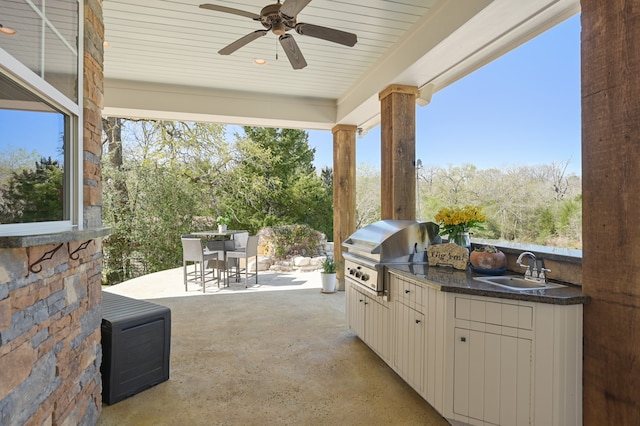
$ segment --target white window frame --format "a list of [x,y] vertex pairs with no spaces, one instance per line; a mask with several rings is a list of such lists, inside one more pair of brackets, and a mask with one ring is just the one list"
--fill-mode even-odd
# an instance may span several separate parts
[[70,185],[68,189],[69,193],[68,205],[70,216],[69,220],[58,221],[14,224],[0,224],[0,236],[13,236],[55,233],[83,229],[83,135],[84,131],[83,108],[83,42],[84,26],[83,5],[80,1],[78,9],[78,92],[78,104],[74,102],[0,47],[0,67],[2,71],[16,80],[65,114],[70,117],[70,131],[68,145],[64,148],[70,150],[69,154],[70,164],[65,166],[65,172],[70,174],[68,181]]

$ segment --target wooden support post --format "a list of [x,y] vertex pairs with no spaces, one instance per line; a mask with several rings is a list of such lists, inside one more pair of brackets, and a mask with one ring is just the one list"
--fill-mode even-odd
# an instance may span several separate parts
[[381,213],[382,219],[400,219],[415,220],[416,209],[415,172],[415,102],[419,92],[417,86],[391,85],[378,94],[381,104]]
[[640,224],[638,217],[640,209],[640,41],[640,22],[638,18],[638,3],[625,0],[581,0],[582,118],[583,222],[583,292],[591,297],[591,302],[584,307],[583,425],[618,425],[637,424],[640,418],[640,342],[637,334],[640,330]]
[[357,126],[353,125],[337,125],[332,129],[333,135],[333,201],[334,205],[333,222],[334,259],[341,265],[337,274],[337,290],[345,290],[343,260],[341,243],[355,231],[356,221],[356,157],[355,146]]

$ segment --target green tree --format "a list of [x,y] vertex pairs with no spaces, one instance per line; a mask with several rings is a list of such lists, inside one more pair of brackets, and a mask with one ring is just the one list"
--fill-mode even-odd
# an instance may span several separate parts
[[107,276],[109,281],[119,282],[126,278],[131,276],[131,267],[130,256],[134,249],[131,239],[131,231],[132,225],[127,182],[127,175],[124,170],[122,136],[123,119],[113,117],[103,118],[103,128],[105,145],[102,170],[103,174],[103,222],[111,227],[111,234],[103,241],[104,260],[104,272]]
[[305,224],[323,233],[330,239],[333,233],[332,218],[332,173],[328,170],[318,175],[313,164],[315,150],[309,147],[307,133],[303,130],[244,127],[244,135],[237,135],[231,164],[227,170],[228,174],[222,178],[224,183],[216,186],[214,195],[222,207],[232,211],[237,221],[234,225],[254,231],[266,226],[294,224]]
[[285,129],[254,127],[247,126],[243,128],[247,138],[253,141],[273,155],[277,160],[277,167],[271,171],[272,176],[279,178],[286,186],[290,186],[289,183],[300,173],[304,174],[315,171],[313,164],[315,153],[315,149],[310,148],[308,144],[308,135],[306,131],[295,129]]
[[28,152],[23,148],[17,148],[7,147],[4,151],[0,153],[0,185],[5,185],[11,178],[14,172],[19,171],[24,169],[28,169],[42,158],[42,155],[35,151]]
[[64,196],[63,192],[64,172],[58,161],[43,157],[40,161],[35,162],[34,168],[27,168],[13,172],[0,195],[2,202],[0,206],[0,223],[27,223],[62,220],[64,219]]
[[356,228],[358,229],[381,219],[381,206],[380,171],[368,163],[363,163],[358,166],[356,174]]
[[105,273],[109,282],[114,283],[142,274],[177,266],[181,263],[182,254],[179,236],[194,230],[195,218],[199,216],[214,216],[212,193],[226,159],[227,145],[223,140],[224,126],[199,123],[183,123],[106,119],[105,124],[105,141],[103,161],[103,222],[112,228],[112,234],[104,241],[103,248],[105,255]]
[[332,173],[329,168],[318,175],[313,166],[314,150],[309,148],[307,133],[301,130],[245,128],[245,137],[237,136],[234,142],[226,142],[224,126],[202,123],[193,123],[107,119],[104,124],[105,136],[103,163],[104,187],[103,223],[112,228],[112,234],[104,241],[105,271],[109,282],[117,282],[142,274],[181,265],[180,235],[212,226],[213,218],[228,211],[232,213],[230,227],[255,232],[265,226],[303,224],[322,232],[328,237],[332,237]]
[[554,163],[549,165],[480,170],[471,165],[443,168],[438,166],[421,168],[418,174],[421,220],[432,220],[438,210],[446,206],[481,205],[487,216],[487,223],[484,230],[474,231],[474,237],[505,240],[577,248],[581,248],[581,204],[579,200],[581,181],[579,177],[566,174],[567,163],[559,164]]

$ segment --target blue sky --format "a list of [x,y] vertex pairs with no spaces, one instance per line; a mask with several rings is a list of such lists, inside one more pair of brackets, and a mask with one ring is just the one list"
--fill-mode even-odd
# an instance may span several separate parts
[[[481,169],[509,166],[537,165],[569,162],[568,171],[581,176],[580,42],[580,16],[576,15],[466,77],[434,94],[430,104],[416,109],[416,158],[421,160],[425,166],[459,166],[466,163],[474,164]],[[356,164],[366,163],[380,169],[380,126],[376,126],[356,142]],[[309,131],[309,144],[316,148],[315,166],[319,168],[332,165],[332,135],[330,131]]]
[[62,114],[46,112],[29,112],[13,110],[0,111],[0,150],[5,151],[10,150],[14,151],[23,148],[29,153],[36,150],[43,156],[61,160],[60,151],[61,142],[60,138],[64,131],[64,120]]

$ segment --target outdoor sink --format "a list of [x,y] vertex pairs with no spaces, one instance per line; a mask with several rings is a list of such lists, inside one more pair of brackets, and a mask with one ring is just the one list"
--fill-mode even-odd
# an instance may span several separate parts
[[559,284],[539,282],[527,280],[520,276],[489,276],[487,277],[474,277],[474,279],[484,283],[493,285],[517,291],[534,290],[554,288],[564,287]]

